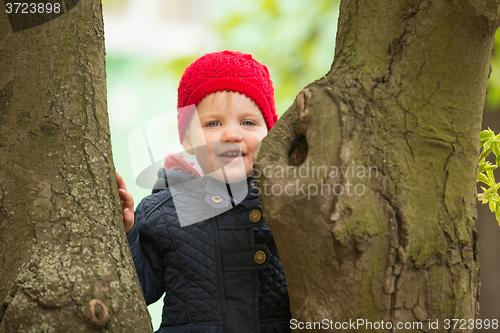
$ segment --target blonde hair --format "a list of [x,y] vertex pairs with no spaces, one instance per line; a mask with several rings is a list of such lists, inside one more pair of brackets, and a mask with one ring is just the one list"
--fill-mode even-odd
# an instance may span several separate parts
[[[216,106],[219,107],[225,101],[228,108],[232,105],[232,103],[233,91],[224,90],[222,91],[218,91],[214,93],[211,94],[215,94],[220,93],[222,94],[222,99],[219,105]],[[215,98],[213,99],[212,100],[212,108],[216,108],[215,102]]]

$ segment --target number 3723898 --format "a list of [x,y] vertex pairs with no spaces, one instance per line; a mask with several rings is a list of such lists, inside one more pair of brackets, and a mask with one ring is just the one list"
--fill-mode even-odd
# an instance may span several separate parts
[[6,13],[10,14],[11,13],[22,13],[26,14],[31,13],[31,14],[38,13],[61,13],[61,4],[57,3],[51,4],[53,3],[6,3]]
[[468,320],[464,319],[444,319],[444,329],[461,329],[459,330],[467,329],[495,329],[495,330],[499,328],[499,319],[492,319],[491,321],[488,319],[475,319],[477,320],[471,319]]

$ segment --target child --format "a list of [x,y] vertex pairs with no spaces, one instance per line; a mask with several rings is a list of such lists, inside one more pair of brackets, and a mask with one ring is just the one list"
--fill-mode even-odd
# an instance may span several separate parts
[[[159,173],[159,178],[152,195],[144,198],[133,214],[133,201],[121,177],[117,175],[119,191],[122,202],[124,224],[143,294],[148,305],[155,302],[166,292],[161,327],[157,332],[226,332],[231,333],[290,332],[290,308],[284,272],[270,229],[262,218],[252,166],[255,149],[277,120],[274,103],[274,92],[267,68],[253,59],[251,55],[237,52],[223,51],[204,55],[189,66],[183,75],[178,90],[178,127],[180,140],[187,153],[194,154],[205,176],[177,157],[175,170],[163,168]],[[244,185],[244,195],[238,199],[234,185]],[[193,219],[185,224],[180,221],[181,210]],[[182,191],[174,190],[176,186],[182,186]]]

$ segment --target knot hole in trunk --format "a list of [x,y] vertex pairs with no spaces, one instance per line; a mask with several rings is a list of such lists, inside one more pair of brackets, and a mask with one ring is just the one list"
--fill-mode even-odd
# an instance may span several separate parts
[[305,160],[307,156],[308,152],[308,146],[307,141],[304,135],[299,135],[292,143],[291,148],[289,154],[289,165],[296,166],[298,166],[302,164]]

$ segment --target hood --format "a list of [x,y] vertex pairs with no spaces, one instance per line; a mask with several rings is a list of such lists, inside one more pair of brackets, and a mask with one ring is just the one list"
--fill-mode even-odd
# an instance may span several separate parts
[[175,170],[162,168],[157,173],[158,178],[153,188],[152,193],[155,193],[163,190],[171,186],[191,181],[199,177],[194,175],[183,172],[179,170]]

